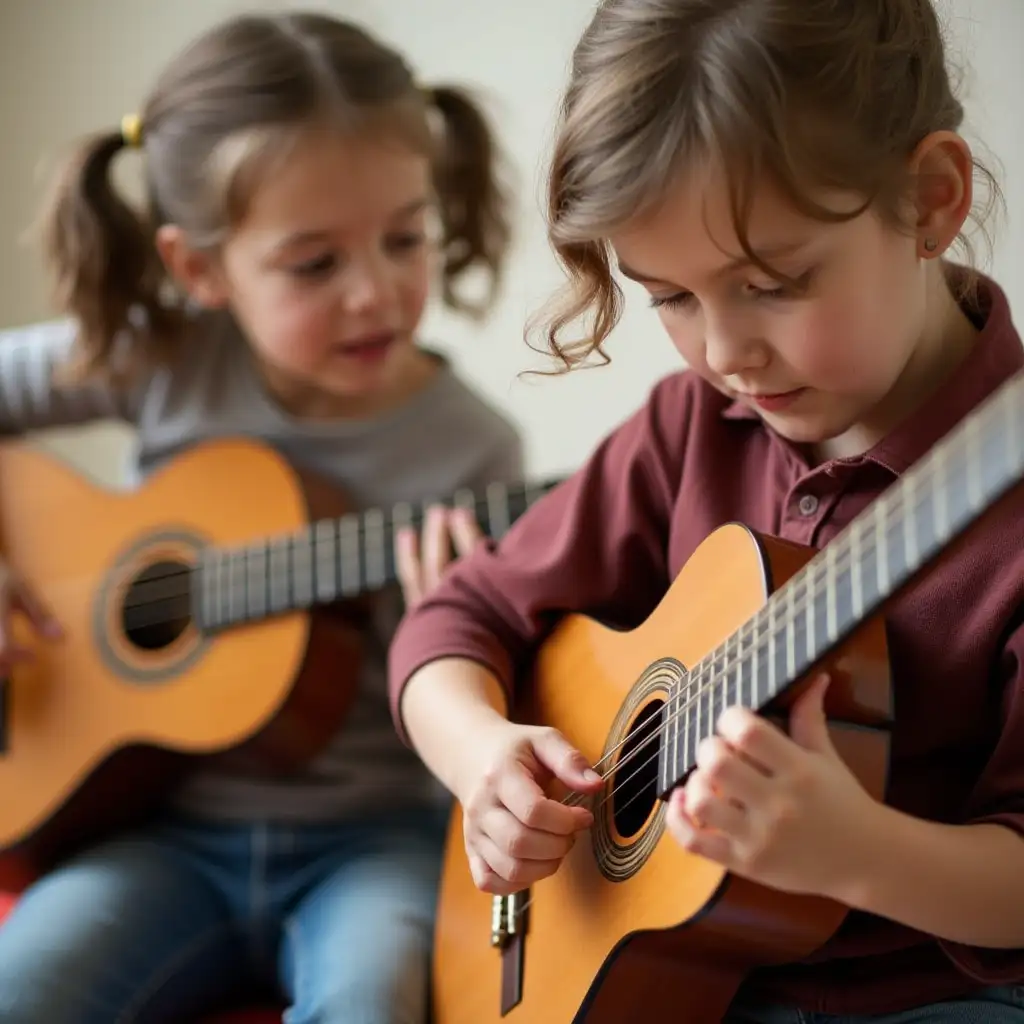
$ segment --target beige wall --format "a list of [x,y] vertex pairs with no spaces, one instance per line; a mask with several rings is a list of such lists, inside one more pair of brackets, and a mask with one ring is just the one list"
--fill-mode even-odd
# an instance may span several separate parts
[[[523,321],[561,280],[543,239],[538,212],[540,182],[554,109],[571,47],[592,8],[591,0],[341,0],[315,4],[181,0],[0,0],[0,126],[3,138],[0,219],[0,325],[18,324],[47,315],[41,278],[34,256],[17,243],[39,199],[40,172],[68,140],[83,132],[113,125],[140,101],[160,65],[198,31],[233,11],[311,5],[365,21],[407,52],[426,81],[449,77],[483,87],[518,166],[522,188],[515,266],[500,309],[483,332],[435,311],[425,331],[452,352],[469,377],[520,421],[528,437],[531,468],[541,473],[575,466],[602,432],[640,403],[650,384],[678,363],[650,313],[637,301],[613,342],[614,367],[557,380],[517,380],[517,373],[539,362],[521,343]],[[956,54],[969,69],[964,88],[972,126],[999,160],[1011,217],[1000,230],[994,268],[1024,316],[1024,141],[1019,111],[1024,81],[1018,50],[1024,37],[1024,0],[951,0],[947,5]],[[124,450],[125,433],[103,429],[75,439],[55,438],[59,449],[105,479],[113,479]],[[126,181],[132,172],[130,155],[123,161]]]

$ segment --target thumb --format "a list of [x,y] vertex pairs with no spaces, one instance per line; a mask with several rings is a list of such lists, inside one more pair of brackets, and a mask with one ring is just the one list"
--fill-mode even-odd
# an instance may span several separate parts
[[552,729],[544,729],[533,738],[532,744],[535,755],[540,763],[565,785],[576,790],[592,791],[603,784],[603,779],[589,764],[582,754],[578,751],[558,732]]
[[790,737],[800,746],[808,750],[820,753],[835,753],[828,731],[823,701],[831,679],[827,674],[820,674],[794,703],[790,712]]
[[28,618],[36,630],[43,636],[53,639],[61,638],[63,631],[56,618],[32,590],[23,584],[17,583],[12,598],[12,606],[20,609]]

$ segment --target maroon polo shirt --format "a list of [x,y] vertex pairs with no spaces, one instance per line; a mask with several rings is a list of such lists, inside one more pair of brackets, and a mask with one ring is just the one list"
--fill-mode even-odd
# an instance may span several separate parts
[[[988,394],[1024,365],[1024,353],[1003,292],[985,280],[974,320],[983,328],[972,350],[948,381],[908,420],[867,454],[815,466],[743,406],[730,401],[689,371],[671,376],[656,385],[643,408],[604,441],[582,468],[524,515],[496,548],[488,544],[457,564],[440,586],[403,621],[390,651],[390,685],[394,709],[407,679],[423,664],[445,656],[463,656],[487,664],[509,690],[559,612],[583,612],[628,628],[643,622],[700,542],[717,527],[737,519],[763,532],[821,548]],[[891,606],[887,616],[894,685],[895,715],[889,803],[910,814],[947,823],[995,821],[1024,834],[1024,494],[1020,488],[948,557],[935,564]],[[988,983],[1024,982],[1024,951],[981,950],[938,941],[885,919],[855,912],[827,945],[805,963],[762,970],[748,984],[756,998],[831,1013],[883,1013],[940,1000]]]

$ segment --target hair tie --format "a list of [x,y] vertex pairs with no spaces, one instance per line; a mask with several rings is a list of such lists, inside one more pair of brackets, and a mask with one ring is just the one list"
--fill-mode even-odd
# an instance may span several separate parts
[[122,139],[125,145],[131,148],[139,148],[142,143],[142,124],[140,116],[136,114],[128,114],[123,117],[121,121],[121,133]]

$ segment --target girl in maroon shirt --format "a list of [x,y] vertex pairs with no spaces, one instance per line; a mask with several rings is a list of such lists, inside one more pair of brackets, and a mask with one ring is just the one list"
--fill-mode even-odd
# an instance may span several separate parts
[[[937,17],[930,0],[603,0],[575,52],[549,179],[549,236],[572,281],[547,331],[551,349],[567,369],[599,350],[616,322],[620,298],[611,268],[642,285],[689,370],[660,383],[643,409],[603,443],[586,466],[524,516],[498,546],[478,550],[406,618],[391,651],[392,689],[398,721],[428,765],[462,803],[472,877],[487,892],[515,892],[553,873],[591,813],[546,798],[540,786],[552,773],[577,790],[594,791],[601,781],[559,734],[507,721],[506,696],[558,611],[583,611],[630,626],[643,620],[704,534],[729,519],[821,547],[1024,361],[1003,294],[994,284],[945,260],[975,212],[975,184],[995,185],[961,138],[962,108],[952,94]],[[727,708],[668,810],[669,832],[684,846],[762,885],[834,898],[854,909],[841,933],[811,960],[755,976],[730,1013],[730,1022],[774,1024],[854,1014],[894,1022],[1024,1021],[1024,679],[1024,556],[1020,539],[1024,502],[1019,494],[889,610],[896,713],[889,799],[882,805],[864,791],[829,742],[822,705],[827,679],[810,687],[792,710],[789,735],[745,709]],[[571,325],[586,314],[594,327],[584,342],[565,340]]]

